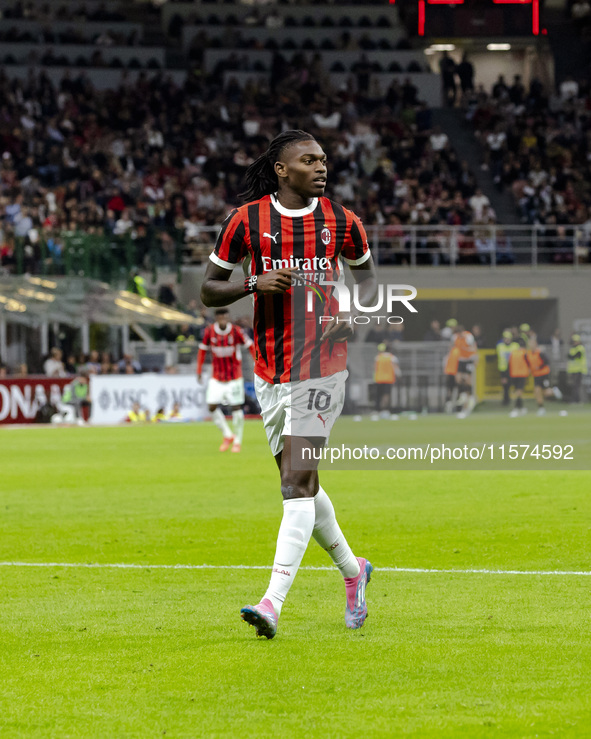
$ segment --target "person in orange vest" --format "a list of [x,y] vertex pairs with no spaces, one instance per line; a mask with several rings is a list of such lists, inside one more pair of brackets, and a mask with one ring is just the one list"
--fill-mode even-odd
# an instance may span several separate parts
[[456,387],[456,377],[458,369],[459,359],[460,353],[458,348],[454,346],[451,349],[445,359],[444,364],[445,386],[446,391],[445,410],[446,413],[451,413],[453,409],[453,398]]
[[456,409],[458,418],[465,418],[473,409],[475,405],[475,398],[472,391],[472,379],[473,369],[478,357],[476,342],[472,333],[464,329],[463,325],[459,324],[454,328],[454,341],[453,345],[459,352],[456,380],[458,395]]
[[537,415],[541,416],[546,414],[546,410],[544,404],[544,398],[553,396],[560,400],[562,394],[557,386],[551,387],[550,374],[551,370],[547,356],[540,348],[535,338],[530,339],[530,350],[528,354],[528,358],[534,380],[534,395],[538,406]]
[[520,337],[514,342],[518,345],[511,353],[509,360],[509,373],[515,393],[515,408],[509,413],[510,417],[515,417],[526,414],[527,410],[523,405],[523,391],[526,381],[530,374],[531,369],[524,339]]
[[377,348],[379,353],[375,356],[374,373],[374,380],[376,391],[376,413],[372,415],[372,420],[378,420],[378,418],[387,418],[396,419],[396,416],[391,415],[391,392],[392,388],[400,374],[400,369],[398,360],[395,355],[389,352],[385,343],[380,343]]

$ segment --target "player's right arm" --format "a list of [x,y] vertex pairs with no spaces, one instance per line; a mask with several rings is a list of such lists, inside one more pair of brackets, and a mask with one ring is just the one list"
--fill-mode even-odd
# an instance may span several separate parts
[[209,325],[205,330],[202,341],[200,342],[198,351],[196,367],[197,380],[201,385],[202,379],[202,369],[207,351],[211,344],[211,331]]
[[[243,220],[241,211],[237,209],[232,212],[224,222],[209,261],[201,290],[201,301],[208,307],[219,307],[226,306],[252,293],[247,287],[247,281],[239,282],[230,282],[230,277],[234,268],[247,256],[249,239],[248,226]],[[277,269],[256,277],[256,292],[265,293],[285,293],[291,286],[293,269]]]
[[[207,267],[201,290],[201,299],[206,307],[219,307],[228,305],[250,294],[245,287],[244,282],[229,281],[232,271],[218,266],[211,261]],[[284,293],[291,288],[292,280],[292,272],[297,271],[297,267],[292,269],[280,269],[271,271],[257,277],[256,293]]]

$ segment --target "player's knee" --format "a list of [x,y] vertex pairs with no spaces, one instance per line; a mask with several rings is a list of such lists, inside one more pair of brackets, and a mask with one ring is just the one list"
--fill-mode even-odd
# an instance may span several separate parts
[[315,475],[307,474],[303,476],[301,472],[295,473],[291,470],[281,475],[281,490],[284,500],[299,498],[313,497],[317,491],[317,483]]

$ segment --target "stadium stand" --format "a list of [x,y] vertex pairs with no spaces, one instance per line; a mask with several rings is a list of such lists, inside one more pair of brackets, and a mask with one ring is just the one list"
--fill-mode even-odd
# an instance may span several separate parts
[[[430,71],[423,51],[412,46],[394,8],[365,2],[363,6],[290,4],[258,9],[239,3],[165,3],[161,9],[128,3],[88,1],[72,3],[0,0],[0,95],[5,103],[0,128],[0,264],[5,273],[84,275],[123,285],[139,269],[178,268],[206,261],[219,224],[239,200],[242,174],[272,136],[284,127],[302,127],[315,133],[328,151],[332,169],[327,195],[353,208],[364,219],[377,262],[396,265],[509,265],[522,262],[578,263],[589,260],[586,86],[579,85],[575,98],[538,88],[526,94],[510,87],[502,92],[469,91],[462,97],[465,113],[483,145],[482,160],[494,173],[498,186],[514,191],[522,226],[499,227],[495,211],[477,191],[483,175],[459,157],[432,112],[441,103],[440,76]],[[486,153],[487,142],[501,128],[507,137],[502,157]],[[531,141],[523,142],[526,124],[532,128]]]
[[510,86],[501,78],[489,93],[481,89],[467,99],[465,115],[482,147],[484,169],[489,170],[499,190],[507,189],[512,192],[520,223],[544,226],[542,233],[547,246],[545,260],[556,263],[573,261],[573,251],[569,247],[569,232],[576,226],[580,226],[587,244],[591,225],[591,192],[589,188],[589,142],[588,88],[570,78],[561,83],[556,93],[548,95],[535,80],[527,91],[517,78]]

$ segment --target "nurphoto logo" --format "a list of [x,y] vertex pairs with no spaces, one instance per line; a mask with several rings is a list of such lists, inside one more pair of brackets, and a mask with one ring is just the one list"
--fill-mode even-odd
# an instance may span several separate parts
[[[393,313],[401,305],[413,314],[418,312],[411,302],[417,295],[417,289],[411,285],[401,284],[379,284],[371,305],[365,305],[361,302],[358,284],[354,284],[352,290],[343,281],[328,279],[324,273],[317,273],[311,277],[299,275],[308,289],[306,296],[305,309],[307,314],[318,314],[316,300],[323,304],[324,314],[318,316],[319,323],[326,324],[333,321],[359,324],[380,323],[400,324],[404,322],[403,317]],[[358,315],[350,315],[352,311]]]

